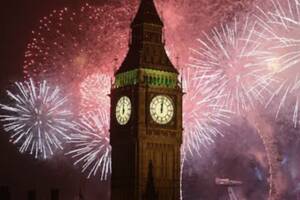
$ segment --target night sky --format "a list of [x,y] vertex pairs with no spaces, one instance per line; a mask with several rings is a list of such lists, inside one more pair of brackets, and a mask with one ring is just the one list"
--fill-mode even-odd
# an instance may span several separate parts
[[40,17],[54,9],[60,8],[64,6],[73,6],[77,4],[76,2],[81,2],[74,0],[75,1],[67,0],[63,1],[59,0],[49,1],[44,1],[42,2],[37,0],[21,1],[14,0],[12,1],[5,1],[1,2],[1,59],[2,72],[1,75],[1,81],[8,80],[7,76],[13,79],[21,75],[22,75],[22,68],[24,56],[24,52],[26,48],[26,45],[30,38],[30,34],[32,29],[39,21]]
[[[224,128],[226,137],[220,138],[209,150],[205,150],[200,158],[190,157],[184,168],[183,193],[186,200],[202,199],[207,200],[226,199],[227,192],[224,188],[215,186],[214,181],[215,177],[228,177],[246,182],[238,191],[244,199],[259,200],[267,199],[268,187],[267,181],[268,167],[266,163],[265,151],[261,140],[247,120],[239,119],[232,126]],[[81,174],[79,169],[73,166],[69,159],[64,156],[64,152],[58,152],[48,160],[37,160],[26,154],[20,154],[15,146],[9,142],[9,136],[3,130],[0,136],[0,186],[8,186],[12,193],[13,200],[25,199],[28,191],[37,190],[38,199],[45,200],[50,199],[50,189],[59,189],[63,200],[75,200],[81,191],[87,200],[109,199],[109,181],[100,181],[98,177],[86,179],[85,174]],[[0,100],[5,102],[4,93],[11,83],[24,77],[23,70],[24,54],[27,44],[31,38],[31,32],[38,23],[41,17],[48,14],[54,9],[59,9],[66,6],[76,8],[80,6],[81,0],[12,0],[1,2],[0,64],[1,69],[0,74],[1,96]],[[189,23],[182,26],[175,24],[172,28],[179,30],[177,38],[167,30],[167,35],[180,46],[173,51],[177,53],[183,50],[187,50],[189,45],[193,45],[193,40],[201,30],[206,30],[221,21],[229,19],[233,13],[248,9],[254,1],[242,0],[237,1],[223,0],[198,1],[190,0],[185,8],[181,13]],[[283,133],[289,133],[278,139],[283,158],[282,163],[285,179],[286,190],[285,195],[287,200],[295,200],[300,178],[298,172],[300,161],[298,154],[299,150],[299,140],[297,136],[299,129],[292,129],[290,124],[284,120],[272,124],[278,136]],[[95,2],[88,2],[98,6],[105,5],[108,1],[102,0]],[[118,0],[112,0],[110,4],[119,4]],[[187,12],[193,7],[194,14]],[[167,47],[172,49],[173,43]],[[118,55],[125,54],[117,51]],[[171,2],[176,5],[177,0]],[[194,25],[199,27],[196,31]],[[187,37],[188,33],[193,37]],[[167,17],[170,13],[165,12]],[[181,62],[186,61],[183,57]],[[164,10],[162,7],[157,10]]]
[[[81,176],[80,171],[75,169],[66,159],[61,159],[62,155],[58,155],[49,161],[36,160],[26,155],[20,155],[14,145],[8,142],[9,138],[1,130],[0,141],[0,155],[1,159],[0,163],[0,186],[9,186],[12,193],[12,199],[26,199],[28,190],[37,190],[38,199],[50,199],[50,192],[53,188],[61,190],[61,199],[73,199],[79,194],[80,188],[85,194],[85,176]],[[14,81],[19,80],[23,77],[22,67],[24,58],[24,51],[29,40],[31,31],[38,22],[40,17],[54,9],[60,8],[66,6],[76,6],[76,1],[72,0],[61,1],[61,0],[42,1],[36,0],[14,0],[12,1],[5,1],[1,2],[1,57],[0,62],[1,70],[0,77],[2,89],[1,94],[3,95],[6,88]],[[109,187],[107,183],[102,183],[98,179],[94,180],[92,179],[88,181],[88,188],[94,192],[87,192],[86,198],[97,199],[103,199],[107,196]]]

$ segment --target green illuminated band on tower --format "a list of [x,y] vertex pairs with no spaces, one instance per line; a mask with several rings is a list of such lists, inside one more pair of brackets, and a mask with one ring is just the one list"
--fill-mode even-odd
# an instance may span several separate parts
[[124,87],[130,85],[134,85],[138,83],[143,83],[150,86],[157,87],[172,88],[176,88],[178,81],[177,76],[179,76],[175,73],[168,72],[157,70],[152,69],[148,69],[142,68],[144,69],[137,69],[122,73],[116,75],[116,78],[114,86],[116,88]]

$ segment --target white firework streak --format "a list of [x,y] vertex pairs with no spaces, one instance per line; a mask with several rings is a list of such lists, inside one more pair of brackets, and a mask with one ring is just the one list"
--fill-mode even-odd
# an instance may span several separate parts
[[297,127],[300,121],[299,116],[299,104],[300,98],[299,94],[300,88],[300,81],[299,74],[296,74],[296,75],[295,79],[291,80],[284,80],[278,87],[271,96],[269,100],[266,104],[265,107],[269,107],[274,100],[279,97],[279,104],[276,113],[276,119],[277,119],[280,113],[284,108],[284,107],[288,107],[290,104],[287,102],[291,97],[294,101],[293,106],[293,110],[291,116],[293,122],[294,128],[298,128]]
[[76,123],[75,133],[71,135],[71,139],[69,142],[72,146],[70,151],[65,155],[71,155],[71,157],[75,159],[74,165],[82,165],[82,173],[87,172],[87,178],[90,178],[92,176],[96,176],[99,171],[101,180],[107,180],[107,179],[111,172],[111,147],[109,143],[109,116],[106,112],[100,111],[88,114],[82,117],[78,123]]
[[274,80],[269,74],[267,70],[265,57],[268,57],[268,52],[261,49],[261,42],[257,28],[257,22],[248,16],[241,22],[236,17],[231,24],[223,24],[218,28],[214,28],[210,33],[204,33],[204,39],[198,39],[200,46],[198,49],[192,49],[193,55],[190,66],[194,67],[200,70],[199,76],[201,76],[204,83],[213,91],[221,96],[219,104],[232,111],[239,114],[243,111],[247,111],[254,107],[257,102],[261,103],[265,102],[265,93],[267,94],[271,93],[269,86]]
[[293,101],[293,112],[288,112],[292,119],[295,129],[299,123],[300,77],[299,79],[300,69],[300,38],[299,34],[300,28],[300,8],[299,1],[295,0],[287,0],[283,1],[273,0],[271,2],[272,6],[267,9],[257,7],[260,15],[256,16],[263,31],[261,35],[265,40],[265,47],[269,52],[269,56],[265,58],[269,65],[270,71],[269,73],[278,80],[277,84],[273,86],[275,89],[265,107],[272,106],[274,102],[278,102],[278,105],[276,113],[276,119],[281,112],[289,108],[290,106],[289,102]]
[[193,68],[185,68],[182,72],[182,79],[183,89],[185,93],[183,100],[183,114],[184,136],[184,148],[185,154],[189,153],[192,155],[197,154],[201,154],[201,150],[204,150],[214,143],[215,138],[218,136],[223,136],[222,132],[218,129],[224,125],[228,126],[228,121],[232,113],[228,110],[227,110],[216,104],[221,96],[215,95],[207,89],[207,85],[202,85],[202,81],[198,79],[197,75],[197,71]]
[[55,149],[63,149],[62,143],[69,138],[68,131],[73,125],[70,119],[72,118],[72,112],[65,108],[67,104],[67,98],[62,96],[60,89],[58,87],[52,88],[44,81],[36,85],[31,78],[28,82],[16,82],[17,92],[6,91],[11,101],[9,105],[0,104],[1,110],[7,114],[0,115],[0,119],[4,124],[4,130],[11,133],[11,141],[15,144],[21,145],[19,149],[20,153],[28,152],[36,158],[41,157],[45,160],[49,155],[53,155]]

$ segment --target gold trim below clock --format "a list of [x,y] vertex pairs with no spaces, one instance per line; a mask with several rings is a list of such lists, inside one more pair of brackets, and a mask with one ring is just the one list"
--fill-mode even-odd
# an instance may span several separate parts
[[117,122],[121,125],[123,125],[127,124],[130,118],[131,114],[132,107],[131,104],[130,98],[126,96],[122,96],[118,101],[116,106],[116,110],[115,115],[116,113],[116,118]]
[[157,123],[162,125],[167,124],[171,121],[174,115],[174,105],[171,98],[165,95],[156,95],[152,100],[150,104],[150,114],[153,120]]

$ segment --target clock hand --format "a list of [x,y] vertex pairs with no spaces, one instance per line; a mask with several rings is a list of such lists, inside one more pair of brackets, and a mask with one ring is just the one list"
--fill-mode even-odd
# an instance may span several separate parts
[[161,113],[163,113],[163,102],[164,100],[162,98],[161,107]]
[[122,109],[122,114],[126,113],[125,112],[124,103]]

